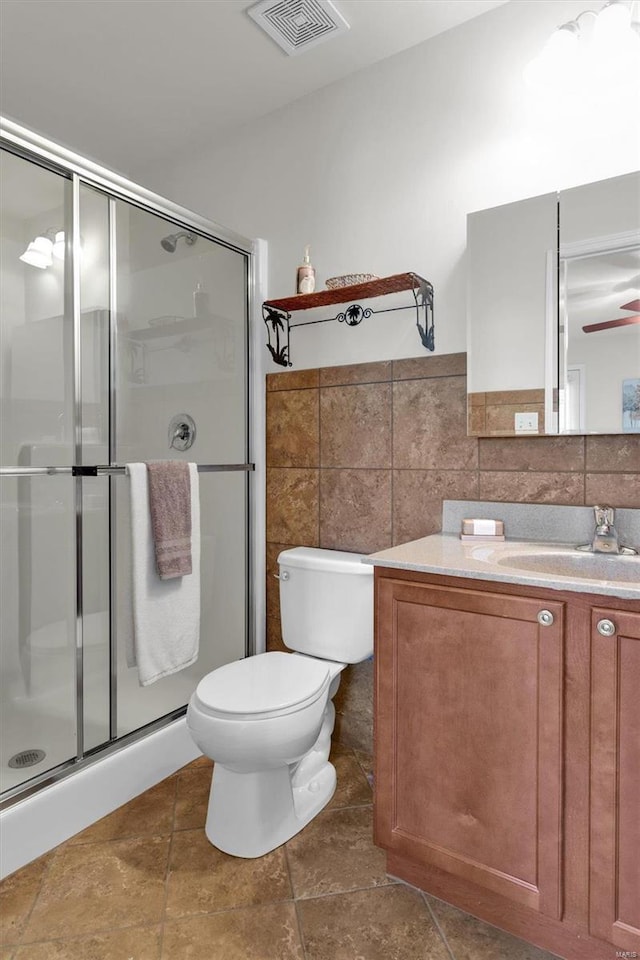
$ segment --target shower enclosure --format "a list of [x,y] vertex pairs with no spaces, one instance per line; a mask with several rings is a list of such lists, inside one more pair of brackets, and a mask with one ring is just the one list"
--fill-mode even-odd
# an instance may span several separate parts
[[[10,803],[183,713],[191,693],[204,673],[252,652],[250,592],[248,338],[251,243],[62,151],[37,148],[5,127],[1,151],[0,452],[0,785],[3,801]],[[195,665],[143,689],[128,658],[132,636],[128,481],[123,468],[125,462],[175,458],[197,462],[200,472],[202,559],[201,651]]]

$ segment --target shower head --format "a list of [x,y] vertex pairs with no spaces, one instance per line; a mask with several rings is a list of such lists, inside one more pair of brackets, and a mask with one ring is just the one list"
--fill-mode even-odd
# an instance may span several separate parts
[[196,241],[196,236],[189,232],[182,231],[178,233],[162,238],[160,242],[163,249],[168,252],[173,253],[176,249],[178,240],[184,238],[185,242],[188,246],[192,246]]

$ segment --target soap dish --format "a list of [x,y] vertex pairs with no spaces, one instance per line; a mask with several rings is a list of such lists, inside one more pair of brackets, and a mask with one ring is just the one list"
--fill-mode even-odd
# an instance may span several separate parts
[[493,535],[471,534],[460,534],[460,541],[467,541],[482,542],[491,541],[495,542],[498,541],[505,542],[505,535]]
[[326,280],[326,285],[327,289],[331,290],[364,283],[379,279],[376,275],[364,273],[358,274],[351,274],[334,277]]
[[479,518],[472,519],[462,519],[460,539],[468,541],[505,541],[505,535],[504,522],[501,520],[495,520]]

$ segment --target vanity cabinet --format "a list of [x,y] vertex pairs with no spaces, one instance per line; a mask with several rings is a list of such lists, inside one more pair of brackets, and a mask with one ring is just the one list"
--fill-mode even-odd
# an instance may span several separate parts
[[597,606],[592,612],[591,654],[592,658],[591,791],[591,838],[590,932],[612,942],[619,950],[640,953],[640,614]]
[[375,839],[387,852],[387,871],[485,920],[571,960],[606,960],[617,950],[640,951],[640,617],[638,602],[376,566]]
[[379,586],[378,705],[378,841],[386,848],[473,881],[516,902],[558,918],[560,911],[560,888],[563,604],[549,603],[545,609],[549,626],[540,624],[541,603],[524,597],[503,598],[499,594],[382,579]]

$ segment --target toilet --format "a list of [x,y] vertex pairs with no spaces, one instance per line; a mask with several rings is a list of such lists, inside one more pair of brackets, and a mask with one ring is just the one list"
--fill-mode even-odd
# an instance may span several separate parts
[[294,653],[268,652],[222,666],[208,674],[199,682],[187,709],[187,726],[198,748],[215,762],[205,829],[209,841],[225,853],[248,859],[262,856],[294,836],[329,802],[336,788],[336,771],[328,760],[335,717],[334,698],[344,666],[367,659],[373,653],[373,567],[362,563],[360,554],[304,547],[283,550],[278,557],[283,642]]

